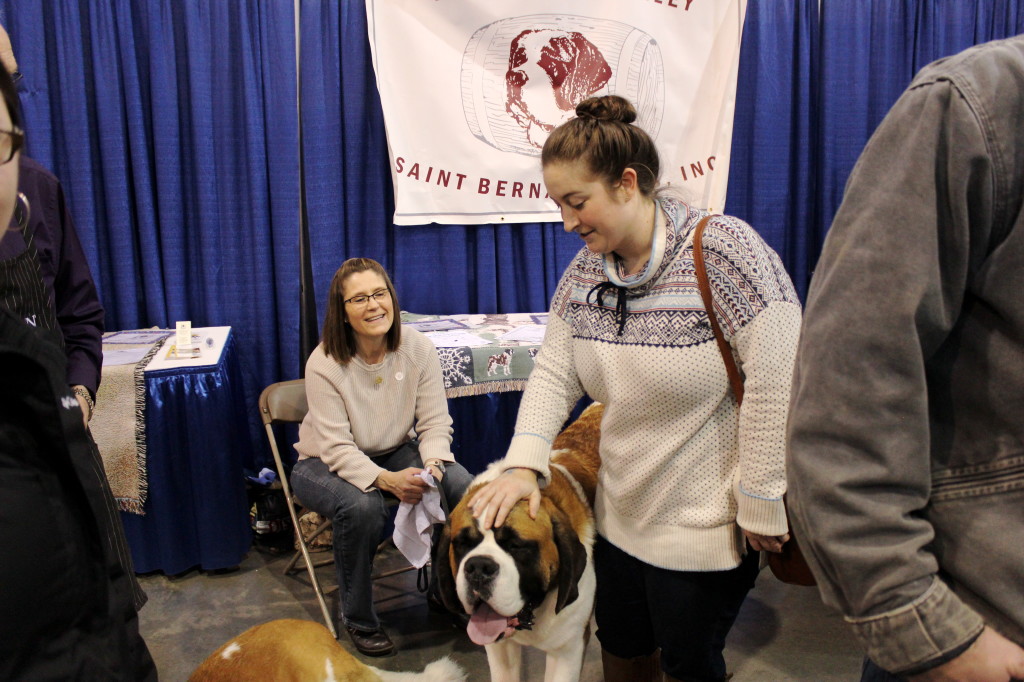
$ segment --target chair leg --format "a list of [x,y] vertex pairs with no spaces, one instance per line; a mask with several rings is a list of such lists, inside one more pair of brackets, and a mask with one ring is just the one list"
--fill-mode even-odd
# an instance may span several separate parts
[[283,569],[283,574],[288,575],[296,571],[296,565],[302,557],[301,550],[295,550],[295,551],[289,561]]
[[302,554],[305,561],[312,585],[316,594],[326,625],[336,640],[338,635],[334,624],[334,620],[327,605],[324,594],[316,574],[314,565],[304,541],[300,536],[299,541]]
[[[323,591],[316,573],[316,567],[332,563],[334,559],[317,562],[313,560],[305,539],[301,532],[296,511],[294,506],[289,504],[297,543],[299,547],[285,568],[285,574],[289,573],[295,566],[300,556],[302,557],[306,566],[312,586],[316,594],[323,616],[326,625],[336,640],[338,635],[332,616],[326,602],[325,595],[331,593]],[[315,538],[327,528],[331,526],[331,520],[326,520],[310,535],[310,539]]]
[[[302,558],[301,550],[295,550],[295,551],[289,561],[284,567],[283,572],[285,575],[289,575],[302,569],[298,568],[298,563]],[[329,565],[335,562],[334,561],[333,557],[326,557],[318,560],[314,560],[314,567],[320,567]]]
[[[302,555],[300,550],[296,550],[289,561],[284,568],[284,573],[287,575],[297,570],[296,566]],[[308,548],[308,543],[328,529],[332,525],[330,520],[325,520],[305,539]],[[320,567],[333,563],[333,556],[313,562],[315,567]],[[301,533],[300,529],[296,526],[295,530],[296,538]]]
[[[325,624],[336,640],[338,635],[333,618],[328,607],[316,573],[314,564],[305,541],[299,529],[295,500],[292,495],[286,471],[277,445],[277,441],[273,428],[273,422],[283,420],[293,422],[300,421],[306,410],[305,403],[297,399],[304,396],[304,384],[298,381],[277,383],[267,387],[260,396],[260,410],[269,445],[274,459],[277,473],[285,498],[292,524],[295,530],[300,550],[321,609]],[[271,395],[283,389],[286,385],[291,387],[293,404],[283,413],[274,414]],[[291,418],[283,417],[291,411]],[[293,557],[292,565],[298,560]]]

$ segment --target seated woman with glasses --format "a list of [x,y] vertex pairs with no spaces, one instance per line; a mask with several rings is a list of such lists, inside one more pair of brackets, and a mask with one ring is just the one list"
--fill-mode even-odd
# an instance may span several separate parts
[[434,345],[424,334],[400,324],[397,296],[390,278],[378,262],[364,258],[347,259],[332,278],[321,342],[307,360],[305,378],[309,411],[299,429],[298,459],[289,478],[296,494],[308,507],[332,520],[335,564],[340,596],[339,618],[359,652],[368,655],[386,655],[395,647],[381,625],[372,603],[371,566],[374,553],[388,518],[383,492],[414,505],[420,501],[428,485],[420,476],[425,468],[440,484],[450,508],[458,503],[473,477],[451,456],[452,420],[448,413],[440,364]]

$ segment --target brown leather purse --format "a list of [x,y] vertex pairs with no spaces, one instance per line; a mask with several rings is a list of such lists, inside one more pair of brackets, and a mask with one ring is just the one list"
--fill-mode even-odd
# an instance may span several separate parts
[[[702,250],[702,232],[711,215],[702,219],[695,229],[693,242],[695,271],[700,293],[733,389],[738,404],[742,403],[744,387],[740,372],[714,312],[713,303]],[[776,578],[785,583],[804,586],[814,586],[816,582],[803,555],[794,532],[791,527],[790,538],[783,546],[780,553],[765,552],[767,564]]]

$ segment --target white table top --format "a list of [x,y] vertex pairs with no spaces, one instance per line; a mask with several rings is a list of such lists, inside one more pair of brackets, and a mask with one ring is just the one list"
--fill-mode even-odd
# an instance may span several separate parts
[[219,327],[192,327],[192,334],[194,347],[199,349],[198,356],[178,357],[173,351],[175,344],[174,334],[164,341],[162,346],[146,367],[146,372],[161,370],[199,367],[216,365],[219,361],[231,329],[230,325]]

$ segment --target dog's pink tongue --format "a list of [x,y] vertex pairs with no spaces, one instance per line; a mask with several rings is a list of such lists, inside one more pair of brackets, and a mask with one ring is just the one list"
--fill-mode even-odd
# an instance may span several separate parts
[[499,614],[485,603],[481,602],[476,608],[470,618],[467,628],[467,633],[472,641],[480,646],[495,642],[506,629],[508,618]]

